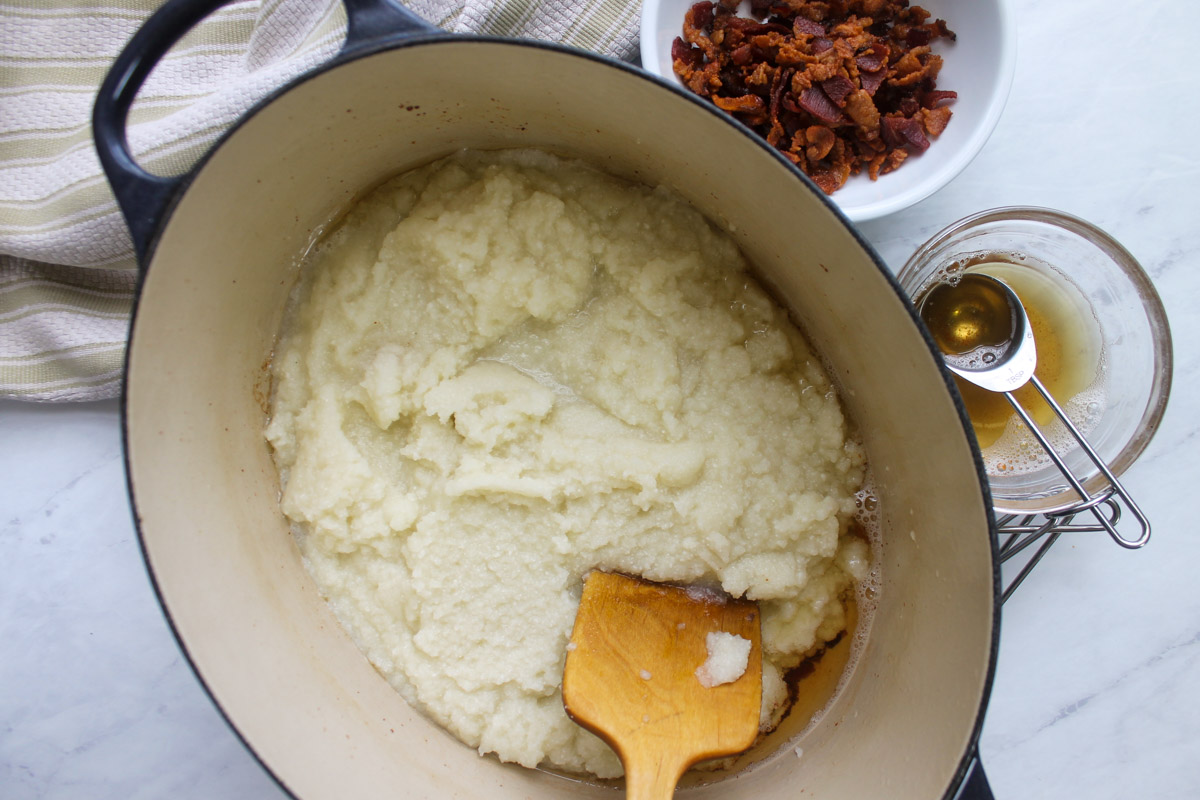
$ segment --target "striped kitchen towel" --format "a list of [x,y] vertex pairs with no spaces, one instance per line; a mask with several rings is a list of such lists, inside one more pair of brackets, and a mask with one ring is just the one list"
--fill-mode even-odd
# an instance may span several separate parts
[[[100,169],[91,140],[90,117],[95,91],[113,58],[159,3],[152,0],[0,0],[0,397],[42,401],[94,400],[117,395],[137,271],[123,220]],[[130,145],[143,165],[159,173],[184,171],[229,124],[266,93],[333,54],[344,37],[345,15],[339,0],[249,0],[226,5],[186,36],[157,67],[141,91],[129,120]],[[636,56],[639,0],[409,0],[408,5],[421,16],[452,32],[483,33],[557,41],[628,60]]]

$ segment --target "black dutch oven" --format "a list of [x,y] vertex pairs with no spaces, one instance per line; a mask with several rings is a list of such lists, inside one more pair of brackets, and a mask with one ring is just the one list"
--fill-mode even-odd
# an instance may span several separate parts
[[736,779],[695,781],[694,797],[918,799],[991,796],[976,759],[977,741],[994,671],[999,619],[998,559],[987,485],[966,417],[931,342],[881,260],[821,192],[775,151],[717,110],[630,65],[549,43],[445,35],[387,0],[346,0],[349,36],[337,56],[258,103],[184,176],[158,177],[138,167],[125,142],[126,117],[135,94],[153,66],[188,29],[223,3],[218,0],[170,0],[132,39],[101,88],[93,121],[98,152],[133,236],[143,274],[129,348],[123,408],[129,483],[146,560],[164,609],[196,672],[231,725],[282,786],[300,798],[612,798],[612,789],[484,759],[409,708],[362,657],[308,578],[278,504],[278,479],[263,435],[268,362],[300,258],[320,230],[360,194],[389,177],[462,148],[536,147],[583,160],[628,180],[671,187],[733,237],[824,359],[865,442],[879,500],[881,586],[854,658],[837,668],[816,718],[781,729],[747,757]]

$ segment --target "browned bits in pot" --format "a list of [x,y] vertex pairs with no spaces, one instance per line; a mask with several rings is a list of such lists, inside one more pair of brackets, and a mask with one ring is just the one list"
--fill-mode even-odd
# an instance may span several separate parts
[[944,61],[930,49],[935,38],[956,39],[942,19],[931,20],[929,12],[904,0],[751,0],[752,19],[736,15],[737,0],[703,1],[692,6],[685,15],[681,36],[671,46],[674,71],[688,88],[754,129],[800,168],[828,195],[841,188],[849,177],[865,170],[872,180],[899,167],[909,155],[923,153],[948,124],[953,112],[942,103],[956,98],[956,92],[936,89],[936,79]]

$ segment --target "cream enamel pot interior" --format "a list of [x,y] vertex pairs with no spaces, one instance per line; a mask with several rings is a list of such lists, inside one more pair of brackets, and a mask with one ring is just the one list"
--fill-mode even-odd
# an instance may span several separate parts
[[123,409],[129,485],[147,565],[169,621],[200,679],[232,726],[281,785],[298,798],[618,798],[615,790],[482,758],[410,708],[367,663],[315,590],[278,506],[278,480],[263,434],[268,361],[300,257],[318,231],[359,194],[387,177],[460,148],[535,146],[576,157],[631,180],[671,186],[734,237],[828,363],[863,437],[876,478],[882,529],[882,579],[874,620],[857,662],[823,715],[804,734],[727,780],[699,781],[688,797],[939,798],[991,796],[974,754],[994,668],[999,619],[996,536],[980,460],[945,370],[896,283],[858,234],[798,171],[740,126],[684,93],[626,64],[542,43],[442,35],[386,0],[347,0],[350,35],[339,56],[260,103],[186,176],[158,178],[139,169],[126,146],[125,119],[134,95],[153,65],[188,28],[220,4],[217,0],[171,0],[133,38],[101,88],[93,120],[98,151],[131,230],[143,271],[129,348]]

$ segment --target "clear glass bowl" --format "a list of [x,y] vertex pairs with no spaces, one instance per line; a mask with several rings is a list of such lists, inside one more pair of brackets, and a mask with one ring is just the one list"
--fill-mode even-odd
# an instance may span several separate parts
[[[1097,341],[1096,381],[1080,402],[1055,397],[1115,475],[1120,476],[1141,454],[1155,433],[1165,410],[1172,377],[1172,344],[1163,304],[1146,273],[1127,250],[1107,234],[1083,220],[1058,211],[1029,207],[1004,207],[975,214],[950,225],[919,248],[899,272],[898,281],[915,302],[936,283],[943,282],[980,263],[1002,261],[1016,269],[1028,269],[1067,287],[1080,308],[1081,322]],[[1016,469],[1010,466],[1014,446],[1042,456],[1034,438],[1013,421],[1002,444],[983,448],[995,510],[1004,514],[1056,513],[1069,509],[1080,500],[1056,466],[1045,457]],[[1054,437],[1067,464],[1091,494],[1103,489],[1107,482],[1081,449],[1064,435]]]

